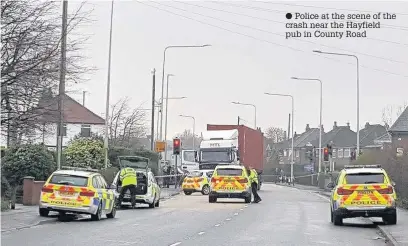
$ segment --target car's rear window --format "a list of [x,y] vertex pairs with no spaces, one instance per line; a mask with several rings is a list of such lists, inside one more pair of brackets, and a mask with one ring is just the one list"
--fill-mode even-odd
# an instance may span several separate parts
[[77,186],[86,187],[88,184],[88,177],[79,176],[69,175],[60,174],[56,174],[54,175],[53,175],[49,183],[51,184],[68,185],[73,186]]
[[203,172],[198,171],[194,171],[190,173],[189,172],[188,177],[201,177],[203,174]]
[[224,168],[222,169],[217,169],[216,173],[217,173],[218,176],[242,176],[243,169],[242,171],[242,169]]
[[352,174],[347,174],[345,177],[347,185],[348,184],[365,184],[380,183],[384,183],[385,178],[384,174],[380,173],[354,173]]

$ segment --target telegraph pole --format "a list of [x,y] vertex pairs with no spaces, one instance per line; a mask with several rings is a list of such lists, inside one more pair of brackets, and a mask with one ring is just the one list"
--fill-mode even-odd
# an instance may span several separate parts
[[61,52],[60,75],[58,105],[59,118],[59,122],[57,132],[57,169],[61,169],[61,159],[63,140],[63,126],[64,122],[63,115],[63,100],[65,93],[65,86],[66,64],[66,47],[67,25],[67,17],[68,1],[64,0],[63,3],[62,24],[61,45]]
[[152,91],[152,104],[151,125],[151,151],[154,151],[154,129],[155,111],[155,74],[156,70],[154,68],[152,72],[153,76]]

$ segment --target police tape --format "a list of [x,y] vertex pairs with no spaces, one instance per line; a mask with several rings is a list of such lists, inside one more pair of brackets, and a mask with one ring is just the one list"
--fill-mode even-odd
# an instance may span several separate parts
[[[290,175],[262,175],[262,177],[283,177],[281,176],[285,177],[285,176],[289,178],[290,178]],[[309,175],[294,176],[295,180],[297,178],[309,177],[313,176],[317,176],[319,174],[307,174]]]
[[174,174],[172,175],[165,175],[155,176],[155,178],[159,178],[174,177],[179,176],[183,176],[186,174],[176,174],[178,175]]

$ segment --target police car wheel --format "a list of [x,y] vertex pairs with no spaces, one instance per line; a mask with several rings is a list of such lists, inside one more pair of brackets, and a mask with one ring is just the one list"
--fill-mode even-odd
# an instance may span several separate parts
[[396,210],[394,213],[387,215],[386,214],[383,218],[383,222],[388,225],[393,225],[397,224],[397,215]]
[[101,220],[102,214],[102,209],[101,202],[98,207],[97,211],[95,215],[93,214],[91,214],[91,220],[96,221],[97,221]]
[[49,210],[44,208],[39,208],[39,215],[42,217],[48,217],[49,213]]
[[106,214],[107,218],[115,218],[116,213],[116,209],[115,202],[110,213]]
[[190,191],[184,191],[184,194],[187,195],[191,195],[193,193]]
[[209,196],[209,203],[216,203],[217,201],[217,197],[213,196]]
[[339,215],[335,215],[337,214],[333,213],[333,224],[337,226],[339,226],[343,225],[343,218]]
[[156,194],[155,196],[152,203],[150,205],[149,203],[149,208],[155,208],[156,206]]
[[209,186],[208,185],[204,185],[202,189],[202,192],[200,192],[204,195],[208,195],[210,191]]
[[245,203],[251,203],[252,197],[252,195],[247,196],[249,197],[245,197]]
[[161,206],[160,205],[160,200],[158,200],[155,205],[157,207]]

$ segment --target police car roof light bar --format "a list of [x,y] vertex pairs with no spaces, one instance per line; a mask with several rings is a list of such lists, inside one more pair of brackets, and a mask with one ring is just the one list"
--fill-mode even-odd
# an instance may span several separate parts
[[96,172],[100,172],[99,171],[98,169],[93,169],[88,167],[88,168],[75,167],[67,166],[61,166],[62,171],[63,170],[67,170],[82,171]]
[[377,165],[346,165],[343,167],[348,169],[351,168],[381,168],[381,165],[379,164],[375,164]]

